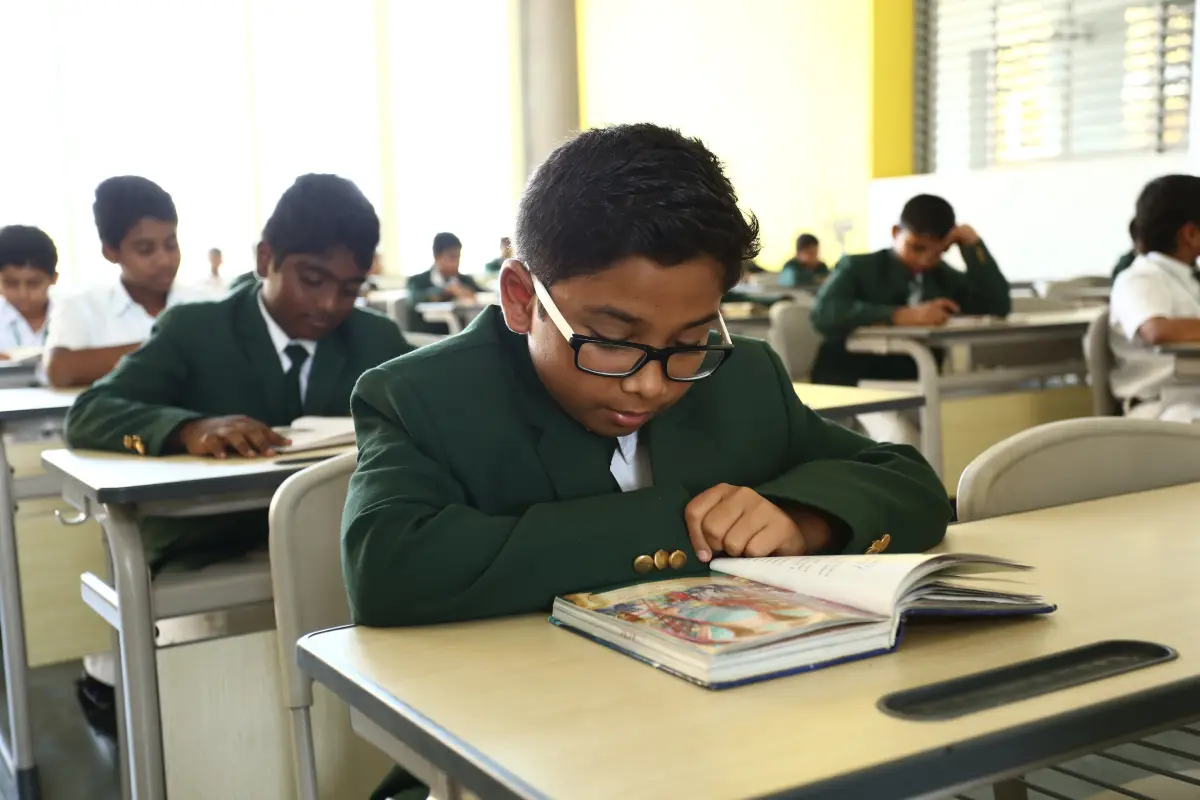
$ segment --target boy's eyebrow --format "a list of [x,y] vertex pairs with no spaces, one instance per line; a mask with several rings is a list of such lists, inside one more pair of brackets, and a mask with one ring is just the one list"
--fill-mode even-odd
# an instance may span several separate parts
[[[315,271],[326,277],[331,278],[338,282],[337,276],[321,264],[300,259],[295,265],[297,269],[306,269]],[[365,282],[366,278],[365,274],[339,281],[343,283],[361,283]]]
[[[589,306],[584,309],[590,313],[608,316],[630,325],[636,325],[644,322],[645,320],[624,310],[610,306]],[[709,314],[681,326],[679,330],[687,330],[716,320],[720,312],[714,311]]]

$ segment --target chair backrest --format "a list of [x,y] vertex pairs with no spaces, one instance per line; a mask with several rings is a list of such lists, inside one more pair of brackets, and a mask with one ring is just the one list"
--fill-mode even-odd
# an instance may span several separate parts
[[1107,309],[1091,322],[1085,335],[1084,344],[1084,355],[1088,368],[1094,416],[1112,416],[1119,412],[1118,404],[1112,394],[1110,384],[1110,373],[1114,362],[1109,340],[1109,313]]
[[1200,482],[1200,426],[1154,420],[1119,417],[1066,419],[1025,430],[987,449],[970,463],[960,478],[957,493],[958,520],[964,522],[1193,482]]
[[1062,311],[1073,310],[1078,307],[1075,303],[1064,300],[1044,298],[1036,295],[1030,296],[1011,296],[1011,310],[1015,312]]
[[817,355],[822,339],[813,327],[810,319],[811,303],[782,301],[774,304],[769,311],[770,326],[768,333],[768,342],[782,360],[792,380],[799,381],[807,380]]
[[1041,293],[1044,298],[1053,300],[1070,299],[1072,293],[1081,289],[1104,287],[1109,285],[1110,279],[1106,276],[1080,276],[1069,280],[1053,281],[1046,281],[1042,287]]
[[352,451],[312,466],[288,478],[275,493],[270,506],[270,557],[278,638],[289,707],[312,704],[311,682],[296,667],[295,650],[297,640],[305,634],[350,622],[349,606],[341,569],[340,535],[341,519],[350,477],[355,467],[356,453]]

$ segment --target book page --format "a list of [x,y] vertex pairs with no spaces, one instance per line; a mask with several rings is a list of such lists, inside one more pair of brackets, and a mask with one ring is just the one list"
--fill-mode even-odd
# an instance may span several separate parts
[[912,573],[926,563],[946,556],[935,554],[882,554],[878,555],[816,556],[715,559],[710,564],[714,571],[737,576],[874,613],[889,616],[894,614],[899,596],[906,587]]
[[290,439],[291,445],[279,448],[280,453],[292,453],[335,446],[355,444],[355,437],[352,417],[302,417],[297,419],[289,426],[275,428],[276,432]]

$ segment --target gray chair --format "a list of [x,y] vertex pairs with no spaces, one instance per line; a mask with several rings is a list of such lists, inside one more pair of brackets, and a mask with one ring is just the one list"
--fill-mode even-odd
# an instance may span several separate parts
[[780,357],[794,381],[807,381],[823,338],[813,328],[810,317],[811,303],[791,301],[779,301],[772,306],[769,313],[770,326],[768,333],[768,343]]
[[1109,342],[1109,314],[1107,309],[1091,322],[1084,338],[1084,355],[1088,368],[1094,416],[1112,416],[1120,413],[1120,408],[1111,391],[1110,380],[1113,357]]
[[1024,431],[996,444],[974,459],[962,474],[957,490],[958,520],[964,522],[1193,482],[1200,482],[1200,427],[1171,422],[1124,418],[1082,418],[1053,422]]
[[[1200,426],[1153,420],[1106,417],[1058,421],[1026,430],[993,446],[972,461],[960,479],[957,494],[958,520],[965,522],[1200,481]],[[1093,753],[1068,763],[1075,781],[1094,786],[1089,798],[1145,797],[1180,798],[1195,796],[1196,786],[1174,776],[1195,771],[1195,758],[1179,760],[1152,748],[1167,746],[1183,752],[1199,731],[1165,731],[1135,753],[1140,760],[1133,766],[1144,774],[1129,784],[1130,754]],[[1028,787],[1054,786],[1062,777],[1057,767],[998,783],[994,788],[996,800],[1026,800]],[[1156,788],[1153,795],[1117,791],[1094,794],[1100,788],[1112,789],[1123,784],[1129,789]]]

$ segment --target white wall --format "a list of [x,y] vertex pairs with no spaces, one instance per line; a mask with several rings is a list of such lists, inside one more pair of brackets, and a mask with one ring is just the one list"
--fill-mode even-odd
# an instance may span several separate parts
[[1188,158],[1185,154],[1127,156],[990,169],[983,171],[909,176],[871,181],[868,194],[868,236],[871,250],[889,246],[891,229],[906,199],[923,192],[942,195],[954,205],[960,221],[974,226],[984,238],[1009,280],[1059,279],[1092,274],[1108,274],[1119,256],[1130,248],[1127,230],[1137,195],[1147,181],[1164,174],[1189,171]]

